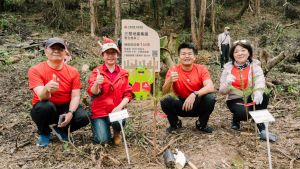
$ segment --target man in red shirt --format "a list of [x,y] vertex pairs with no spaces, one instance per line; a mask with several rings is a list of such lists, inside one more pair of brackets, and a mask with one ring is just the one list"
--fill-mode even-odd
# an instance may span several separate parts
[[167,130],[167,132],[171,133],[175,130],[182,127],[182,123],[177,116],[186,117],[198,117],[198,120],[196,122],[196,128],[201,131],[208,133],[212,133],[213,129],[207,126],[208,121],[210,115],[214,109],[215,101],[215,96],[211,93],[215,91],[214,86],[207,68],[203,65],[198,64],[194,64],[195,59],[195,55],[197,51],[192,43],[183,43],[178,47],[179,59],[180,64],[174,66],[169,69],[167,73],[163,87],[163,95],[169,92],[173,89],[174,94],[178,97],[168,96],[161,101],[161,105],[162,109],[167,116],[170,126]]
[[43,147],[49,146],[50,138],[51,126],[54,133],[58,136],[61,141],[67,141],[68,139],[67,133],[70,126],[70,131],[73,131],[82,127],[89,123],[88,114],[79,104],[80,100],[80,90],[81,86],[80,79],[80,75],[77,69],[64,63],[64,59],[66,55],[66,49],[65,40],[55,37],[47,40],[45,44],[45,55],[48,57],[47,61],[42,62],[30,68],[28,72],[29,84],[30,90],[32,90],[33,96],[32,103],[33,107],[31,111],[31,117],[36,124],[40,135],[36,145]]

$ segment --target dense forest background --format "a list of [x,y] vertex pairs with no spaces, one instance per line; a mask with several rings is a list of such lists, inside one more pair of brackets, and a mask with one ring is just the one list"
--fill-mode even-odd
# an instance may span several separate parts
[[[101,63],[100,51],[97,42],[104,33],[116,40],[120,37],[121,27],[121,19],[135,19],[143,22],[157,31],[161,38],[161,60],[162,66],[160,76],[157,84],[159,89],[167,69],[176,62],[176,51],[178,44],[184,41],[190,41],[196,44],[198,50],[197,63],[205,64],[210,71],[217,90],[221,71],[219,63],[219,54],[217,44],[217,35],[222,32],[225,26],[230,26],[232,40],[247,39],[253,43],[255,57],[260,60],[267,80],[267,84],[271,91],[271,99],[268,109],[276,119],[276,123],[271,123],[270,130],[279,136],[279,140],[271,145],[273,168],[300,168],[300,122],[300,22],[300,0],[113,0],[0,0],[0,148],[0,168],[128,168],[124,146],[112,146],[106,147],[92,144],[90,126],[71,134],[73,142],[65,147],[55,137],[49,148],[41,149],[35,146],[37,135],[36,128],[29,115],[31,107],[30,103],[31,93],[28,89],[27,78],[27,70],[33,65],[46,59],[43,52],[43,42],[51,36],[60,36],[67,40],[69,50],[73,58],[69,63],[80,70],[83,87],[82,93],[83,103],[87,100],[85,91],[90,70]],[[168,125],[167,120],[160,117],[152,118],[157,98],[144,101],[132,101],[127,108],[131,115],[127,122],[125,131],[132,162],[131,168],[165,168],[164,161],[161,154],[166,147],[178,148],[188,155],[193,163],[200,168],[268,168],[266,142],[258,140],[250,121],[242,124],[243,131],[232,131],[230,127],[231,115],[224,102],[226,98],[216,93],[217,101],[215,109],[209,122],[216,131],[210,135],[206,135],[193,130],[195,118],[187,118],[183,120],[184,127],[181,132],[174,135],[167,135],[164,130]],[[85,103],[85,108],[89,111],[89,103]]]

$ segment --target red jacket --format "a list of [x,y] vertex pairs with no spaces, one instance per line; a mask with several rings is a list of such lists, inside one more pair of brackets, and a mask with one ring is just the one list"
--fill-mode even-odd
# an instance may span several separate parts
[[130,100],[132,99],[132,88],[129,84],[128,79],[128,72],[117,65],[115,66],[118,66],[120,71],[113,82],[111,80],[108,74],[104,71],[103,66],[104,65],[100,65],[93,70],[89,78],[88,83],[88,87],[87,91],[91,97],[92,96],[94,95],[91,93],[91,88],[93,85],[96,79],[97,74],[97,70],[95,69],[98,69],[101,75],[104,76],[104,83],[98,86],[101,88],[101,93],[93,99],[92,104],[91,111],[92,109],[92,118],[106,117],[122,100],[122,99],[126,97]]

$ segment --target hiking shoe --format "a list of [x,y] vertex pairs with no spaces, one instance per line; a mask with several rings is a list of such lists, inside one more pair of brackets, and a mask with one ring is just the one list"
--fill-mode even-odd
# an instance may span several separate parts
[[235,130],[239,130],[240,128],[240,122],[232,122],[232,124],[231,129]]
[[215,130],[213,128],[206,126],[202,126],[199,121],[198,119],[196,122],[196,127],[197,129],[206,133],[211,133]]
[[64,132],[59,128],[55,126],[55,128],[54,126],[52,131],[59,139],[59,140],[63,142],[67,142],[68,140],[68,134]]
[[113,138],[113,143],[116,145],[120,145],[122,141],[122,138],[120,132],[118,133],[114,133]]
[[180,120],[178,120],[176,125],[175,126],[171,126],[166,129],[167,133],[171,133],[169,134],[174,133],[175,133],[176,130],[182,128],[182,121]]
[[206,126],[207,127],[203,127],[199,128],[199,130],[204,132],[207,133],[211,133],[215,130],[213,128]]
[[[269,132],[269,141],[271,142],[275,142],[277,140],[277,136],[274,134]],[[264,130],[262,130],[259,135],[261,140],[267,140],[266,133],[266,131]]]
[[50,134],[46,135],[39,135],[39,138],[37,142],[37,146],[42,147],[47,147],[49,145],[50,141]]

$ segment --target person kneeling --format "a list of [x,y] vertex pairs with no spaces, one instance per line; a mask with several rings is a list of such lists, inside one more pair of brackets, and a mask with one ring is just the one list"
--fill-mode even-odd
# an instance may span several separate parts
[[[220,87],[219,92],[224,95],[228,95],[227,98],[227,106],[233,115],[232,124],[231,128],[235,130],[240,130],[240,121],[246,121],[250,116],[246,110],[244,106],[243,95],[249,88],[253,92],[246,98],[248,103],[255,102],[255,106],[256,110],[266,109],[269,101],[269,96],[263,92],[266,88],[265,82],[265,78],[262,70],[259,64],[260,64],[258,60],[252,59],[253,55],[253,50],[249,41],[245,40],[239,40],[234,43],[230,51],[230,57],[232,61],[225,64],[224,69],[221,76],[220,83]],[[265,125],[261,123],[262,124],[256,124],[260,132],[261,139],[266,139]],[[274,134],[270,133],[270,140],[275,142],[276,138]],[[248,110],[253,111],[253,106],[250,106]]]
[[47,40],[45,44],[45,54],[49,60],[40,63],[30,68],[28,72],[29,86],[33,94],[31,116],[33,120],[36,124],[38,129],[39,137],[36,145],[43,147],[47,147],[50,142],[50,134],[51,130],[58,136],[61,141],[68,141],[68,128],[70,125],[70,132],[74,131],[88,124],[90,114],[84,110],[80,104],[80,90],[81,86],[80,79],[80,75],[76,68],[73,67],[64,63],[64,59],[66,55],[67,48],[64,40],[58,37],[54,37]]
[[[116,112],[122,110],[125,106],[132,98],[132,88],[129,84],[128,79],[128,71],[124,70],[118,65],[116,63],[119,52],[118,46],[114,43],[110,42],[102,45],[102,53],[104,64],[97,67],[93,70],[89,78],[88,83],[88,92],[91,97],[92,95],[92,123],[93,139],[94,143],[99,144],[108,144],[111,139],[110,125],[113,129],[113,140],[114,144],[118,145],[122,142],[120,133],[121,131],[121,125],[117,122],[110,123],[108,115],[112,112]],[[122,125],[126,124],[124,122]]]
[[214,92],[214,86],[207,68],[203,65],[195,64],[195,59],[196,49],[192,43],[183,43],[178,47],[179,58],[180,64],[172,67],[168,70],[163,87],[163,93],[165,94],[170,92],[172,87],[176,97],[168,96],[161,100],[161,107],[163,111],[167,116],[170,126],[167,130],[167,132],[171,133],[177,129],[182,127],[182,123],[177,116],[186,117],[198,117],[198,120],[196,122],[196,128],[201,131],[208,133],[213,133],[213,128],[207,126],[208,121],[211,113],[213,112],[215,103],[215,96],[211,93]]

